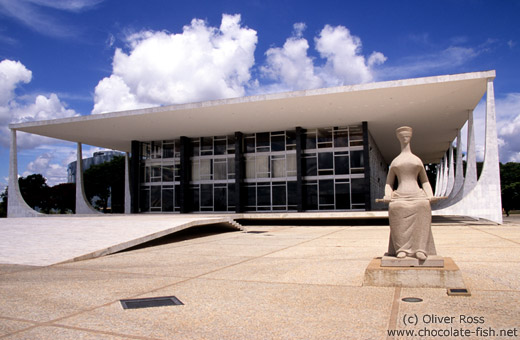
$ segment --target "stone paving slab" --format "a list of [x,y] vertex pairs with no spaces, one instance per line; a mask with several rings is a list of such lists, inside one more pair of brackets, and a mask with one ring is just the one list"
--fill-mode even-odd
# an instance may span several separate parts
[[[170,238],[168,242],[82,261],[39,267],[24,265],[0,265],[0,339],[190,339],[421,339],[518,339],[520,335],[520,242],[516,240],[520,223],[512,222],[502,226],[490,225],[433,225],[433,232],[440,255],[452,257],[461,270],[464,281],[471,294],[468,298],[448,296],[446,289],[430,288],[372,287],[361,284],[365,269],[374,257],[381,256],[386,250],[389,227],[345,226],[323,227],[262,226],[249,227],[249,232],[231,232],[205,235],[201,237]],[[174,295],[185,305],[126,310],[121,307],[120,299]],[[389,336],[389,331],[412,331],[414,336]],[[470,331],[470,336],[444,335],[454,330]],[[401,301],[405,297],[419,297],[423,302],[413,303]],[[478,330],[495,331],[494,337],[477,334]],[[500,330],[516,335],[498,336]],[[455,242],[471,237],[471,242]],[[480,322],[468,323],[460,319]]]
[[81,260],[101,256],[123,250],[134,246],[190,227],[203,225],[224,223],[232,227],[239,228],[230,217],[212,217],[192,215],[173,215],[121,215],[57,217],[23,218],[16,218],[0,219],[0,264],[12,264],[44,266],[63,262]]

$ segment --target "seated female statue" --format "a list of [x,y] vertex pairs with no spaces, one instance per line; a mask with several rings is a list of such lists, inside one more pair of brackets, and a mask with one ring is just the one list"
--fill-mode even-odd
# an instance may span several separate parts
[[[388,255],[403,258],[407,256],[416,258],[425,261],[428,255],[437,255],[431,229],[431,210],[430,201],[434,199],[432,189],[422,162],[418,157],[411,152],[410,142],[412,137],[412,127],[402,126],[395,131],[401,146],[401,153],[392,161],[386,181],[384,202],[389,202],[390,237],[389,242]],[[398,181],[397,190],[393,190],[396,177]]]

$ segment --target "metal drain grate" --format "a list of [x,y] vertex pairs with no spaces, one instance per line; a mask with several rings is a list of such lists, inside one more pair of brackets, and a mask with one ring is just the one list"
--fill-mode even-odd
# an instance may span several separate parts
[[412,303],[418,302],[422,302],[423,300],[424,299],[413,297],[406,297],[401,299],[403,300],[401,301],[408,302],[414,302]]
[[169,296],[167,297],[158,297],[148,298],[130,299],[120,300],[121,304],[124,309],[134,309],[143,308],[158,307],[180,305],[185,305],[174,296]]
[[471,296],[471,294],[469,290],[465,288],[450,288],[447,290],[447,294],[450,296]]

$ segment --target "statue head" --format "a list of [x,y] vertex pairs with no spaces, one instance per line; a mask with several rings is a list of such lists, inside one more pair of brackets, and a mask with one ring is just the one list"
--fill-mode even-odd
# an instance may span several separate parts
[[403,126],[396,129],[396,135],[401,144],[406,144],[410,143],[413,134],[413,130],[411,127],[407,126]]

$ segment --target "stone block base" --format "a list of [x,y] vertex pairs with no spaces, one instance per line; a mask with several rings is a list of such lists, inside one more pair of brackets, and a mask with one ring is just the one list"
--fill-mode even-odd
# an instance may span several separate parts
[[411,257],[399,258],[392,256],[383,256],[381,260],[381,266],[384,267],[444,267],[444,258],[440,256],[428,256],[426,260],[422,261],[416,258]]
[[464,288],[465,286],[460,270],[451,258],[446,257],[444,260],[444,267],[382,267],[381,262],[382,258],[374,258],[366,268],[363,285],[368,286],[397,287],[428,288]]

